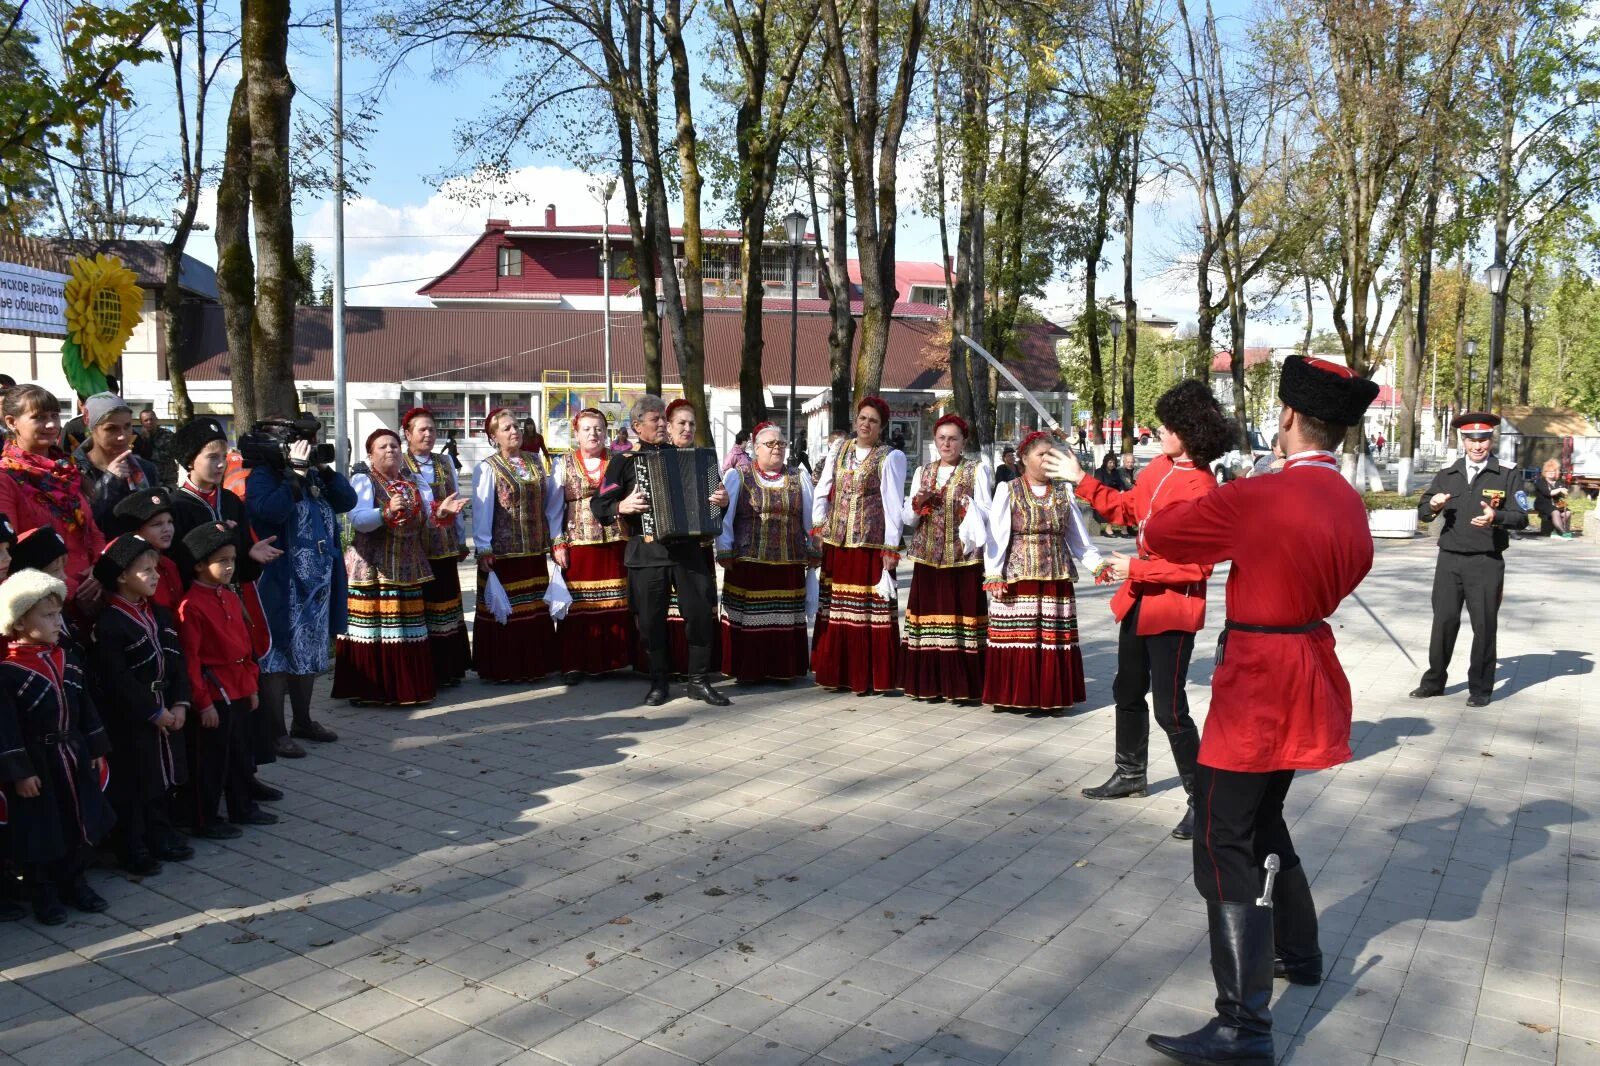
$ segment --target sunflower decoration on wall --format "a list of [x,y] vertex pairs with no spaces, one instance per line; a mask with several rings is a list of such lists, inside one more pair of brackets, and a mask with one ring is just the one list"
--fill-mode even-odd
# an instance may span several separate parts
[[67,339],[63,346],[63,369],[69,382],[79,395],[87,396],[107,390],[106,374],[114,368],[135,328],[142,319],[140,311],[144,296],[135,276],[116,256],[101,254],[74,258],[70,264],[70,278],[65,286]]

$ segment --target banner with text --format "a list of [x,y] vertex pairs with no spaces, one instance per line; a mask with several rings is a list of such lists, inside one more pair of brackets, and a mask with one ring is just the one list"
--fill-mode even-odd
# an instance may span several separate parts
[[70,275],[0,261],[0,331],[26,331],[65,336],[67,332],[65,313],[66,306],[65,287]]

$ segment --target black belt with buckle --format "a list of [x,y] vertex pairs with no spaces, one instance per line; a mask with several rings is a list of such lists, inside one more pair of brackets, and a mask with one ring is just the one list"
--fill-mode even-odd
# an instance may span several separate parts
[[1244,623],[1236,622],[1230,619],[1225,621],[1222,631],[1219,635],[1214,665],[1219,666],[1223,664],[1227,638],[1230,631],[1239,631],[1270,634],[1303,634],[1315,631],[1325,624],[1325,619],[1317,619],[1305,624],[1281,626]]
[[71,737],[69,733],[54,732],[43,734],[40,738],[40,742],[47,746],[56,746],[70,742]]

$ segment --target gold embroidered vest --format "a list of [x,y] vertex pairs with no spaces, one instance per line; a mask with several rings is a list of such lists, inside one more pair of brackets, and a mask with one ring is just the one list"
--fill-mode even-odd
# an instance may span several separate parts
[[565,502],[564,530],[558,532],[558,537],[565,543],[573,545],[599,545],[627,540],[627,531],[622,521],[606,527],[593,516],[590,502],[597,493],[609,462],[609,452],[602,452],[602,464],[595,480],[591,481],[584,468],[580,452],[576,448],[557,459]]
[[982,563],[983,556],[981,546],[977,552],[964,552],[957,530],[966,514],[961,501],[974,495],[978,464],[976,460],[963,458],[954,469],[942,490],[937,487],[938,461],[928,464],[919,470],[913,481],[913,496],[930,491],[937,493],[929,513],[919,515],[918,524],[911,537],[907,555],[913,561],[941,568]]
[[[442,501],[459,490],[458,474],[450,457],[442,453],[436,454],[430,464],[433,478],[430,482],[423,475],[423,467],[408,449],[405,453],[405,466],[416,481],[428,483],[435,501]],[[464,546],[462,534],[455,521],[442,526],[429,524],[422,534],[428,559],[452,558],[460,554]]]
[[1072,526],[1068,511],[1075,506],[1070,492],[1064,492],[1054,482],[1044,498],[1037,498],[1022,478],[1012,481],[1011,503],[1011,536],[1004,568],[1004,579],[1009,582],[1029,580],[1074,580],[1075,571],[1067,537]]
[[549,550],[550,540],[544,509],[546,475],[542,466],[534,457],[524,454],[520,472],[514,464],[497,453],[487,459],[487,465],[495,480],[495,508],[493,517],[491,545],[495,556],[522,556],[543,554]]
[[375,504],[382,513],[391,497],[399,496],[403,502],[406,520],[403,525],[391,525],[386,521],[371,531],[355,531],[345,562],[349,583],[363,585],[378,581],[400,585],[420,584],[431,579],[432,574],[425,548],[424,530],[431,522],[430,510],[423,506],[421,488],[408,472],[402,471],[401,477],[389,482],[375,473],[369,473]]
[[735,557],[741,560],[769,563],[800,563],[808,560],[809,516],[802,515],[802,489],[798,473],[786,473],[780,480],[773,482],[761,477],[751,465],[741,471],[741,491],[735,508],[733,532]]
[[[856,449],[853,440],[846,440],[837,450],[832,484],[830,513],[823,534],[824,541],[831,545],[853,548],[864,547],[885,548],[885,520],[881,486],[881,468],[891,449],[886,445],[875,446],[861,462],[855,462]],[[901,501],[895,500],[892,505],[899,506]]]

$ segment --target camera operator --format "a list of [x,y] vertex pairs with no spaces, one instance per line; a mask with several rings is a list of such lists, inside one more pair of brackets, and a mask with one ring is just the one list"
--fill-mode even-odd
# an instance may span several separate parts
[[[271,418],[260,421],[238,443],[247,470],[246,505],[257,538],[273,537],[284,555],[264,566],[257,585],[273,645],[260,664],[261,713],[265,716],[264,728],[276,735],[278,755],[297,758],[305,753],[293,739],[331,743],[337,735],[310,718],[311,690],[316,675],[330,668],[330,641],[346,630],[347,582],[336,515],[354,509],[358,498],[349,481],[332,468],[333,447],[315,443],[322,427],[318,420],[303,416],[295,419]],[[282,709],[286,695],[292,705],[293,723],[285,735]]]

